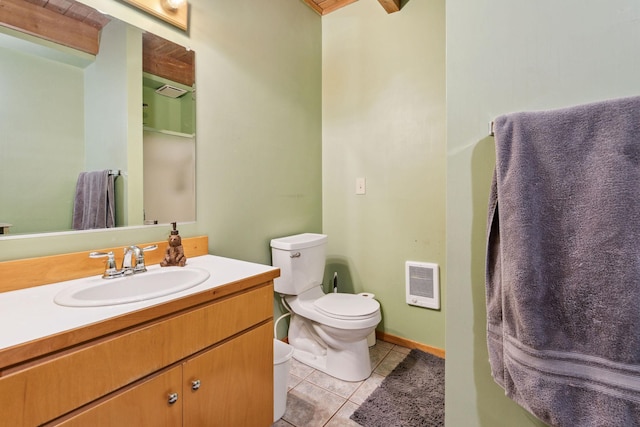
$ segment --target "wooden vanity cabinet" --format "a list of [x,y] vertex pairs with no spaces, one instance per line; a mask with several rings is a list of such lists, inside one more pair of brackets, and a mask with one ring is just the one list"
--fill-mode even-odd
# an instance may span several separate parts
[[[273,353],[270,358],[257,353],[255,349],[267,347],[273,348],[273,326],[272,321],[191,359],[183,364],[183,419],[185,427],[214,426],[270,426],[273,421]],[[199,381],[199,387],[195,391],[192,386],[194,381]]]
[[[61,349],[0,371],[1,426],[126,426],[253,426],[271,426],[273,418],[273,279],[277,272],[262,279],[233,283],[217,290],[196,295],[187,301],[171,302],[132,314],[140,323],[67,348]],[[171,393],[177,393],[176,403],[168,403]],[[193,381],[199,381],[199,387],[193,387]]]
[[[272,422],[272,394],[267,391],[273,389],[273,361],[266,357],[256,357],[256,349],[273,346],[272,323],[268,322],[189,359],[177,366],[165,370],[123,391],[115,393],[89,409],[81,411],[62,422],[49,424],[64,427],[101,427],[146,426],[160,427],[179,426],[197,427],[208,426],[269,426]],[[168,399],[175,399],[171,404]]]

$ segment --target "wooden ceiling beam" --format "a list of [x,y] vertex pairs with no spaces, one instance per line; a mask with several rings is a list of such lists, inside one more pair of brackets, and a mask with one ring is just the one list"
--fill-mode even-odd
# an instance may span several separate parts
[[195,56],[194,52],[150,33],[143,33],[143,71],[164,78],[192,87],[195,81],[194,68],[194,62]]
[[64,15],[67,11],[72,5],[73,3],[67,0],[49,0],[44,7],[51,10]]
[[66,11],[65,16],[81,21],[100,30],[110,22],[110,18],[94,9],[81,3],[76,2]]
[[378,0],[380,4],[381,4],[388,14],[400,11],[401,7],[401,0]]
[[325,15],[350,4],[358,0],[323,0],[325,1],[320,1],[320,5],[323,9],[323,15]]
[[96,56],[99,49],[99,29],[87,24],[65,16],[43,7],[23,0],[3,0],[0,4],[0,25],[41,38],[59,44],[79,50]]
[[143,51],[143,71],[187,86],[192,87],[194,83],[194,76],[193,69],[183,62],[164,56],[166,57],[157,56],[150,52]]
[[355,2],[356,0],[303,0],[305,3],[319,14],[321,15],[325,15],[343,7]]
[[[358,0],[304,0],[302,1],[322,16],[353,3]],[[378,0],[379,2],[388,14],[400,11],[401,7],[401,0]]]
[[323,9],[313,0],[303,0],[305,4],[306,4],[320,15],[324,14],[323,13]]

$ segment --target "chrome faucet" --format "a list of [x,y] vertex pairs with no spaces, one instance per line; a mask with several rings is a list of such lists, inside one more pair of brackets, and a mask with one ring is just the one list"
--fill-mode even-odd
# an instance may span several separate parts
[[145,263],[144,255],[145,251],[153,250],[157,249],[157,245],[152,245],[141,249],[140,247],[133,245],[124,249],[124,254],[121,271],[123,275],[134,274],[143,272],[147,271]]
[[136,254],[136,261],[138,256],[142,252],[138,246],[130,246],[125,248],[124,249],[124,254],[121,267],[121,271],[123,275],[129,275],[134,273],[134,260],[133,255]]
[[124,248],[124,255],[121,268],[119,271],[116,266],[114,253],[111,251],[107,253],[101,252],[92,252],[89,254],[90,258],[98,258],[107,257],[106,269],[102,276],[105,279],[110,279],[139,273],[147,271],[145,264],[144,253],[146,251],[157,249],[157,245],[152,245],[141,249],[137,246],[134,245]]

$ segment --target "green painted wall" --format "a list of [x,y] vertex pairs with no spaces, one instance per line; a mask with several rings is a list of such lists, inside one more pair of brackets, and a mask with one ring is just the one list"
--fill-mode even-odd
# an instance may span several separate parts
[[[1,124],[3,135],[0,144],[3,168],[1,172],[2,182],[11,182],[0,190],[0,222],[12,222],[11,234],[69,230],[72,226],[72,214],[76,181],[80,171],[107,169],[130,170],[128,160],[138,169],[142,167],[142,158],[130,157],[128,151],[133,147],[142,147],[141,124],[138,128],[139,138],[128,137],[127,117],[133,103],[138,122],[141,111],[141,58],[141,31],[118,21],[113,21],[102,30],[100,54],[91,60],[89,64],[68,65],[68,56],[64,55],[61,60],[47,58],[46,54],[59,50],[41,48],[33,55],[9,49],[2,49],[2,69],[0,73],[0,84],[4,90]],[[125,175],[117,178],[116,207],[128,206],[133,213],[118,209],[116,218],[117,224],[142,224],[142,205],[137,202],[142,199],[142,180],[131,180],[129,185],[123,185],[129,177]],[[138,90],[125,90],[129,76],[137,76]],[[130,46],[137,47],[138,54],[132,53]],[[127,195],[133,197],[129,203],[124,203]]]
[[[271,260],[269,243],[271,238],[306,231],[320,231],[322,214],[321,193],[321,35],[320,18],[302,2],[254,0],[235,2],[218,0],[210,2],[205,0],[192,3],[192,34],[196,56],[197,114],[197,208],[198,227],[210,235],[210,249],[217,254],[270,264]],[[207,19],[198,21],[200,15]]]
[[[142,98],[141,68],[142,64],[142,34],[140,30],[117,20],[113,20],[101,30],[100,51],[94,62],[85,69],[85,170],[119,169],[124,173],[116,179],[116,225],[143,225],[143,210],[142,206],[143,188],[142,179],[138,177],[136,171],[142,168],[142,126],[140,122]],[[136,117],[135,124],[129,121],[130,116]]]
[[[143,126],[146,128],[152,128],[156,130],[166,130],[190,135],[195,133],[195,98],[191,88],[176,82],[146,73],[143,73]],[[178,98],[173,98],[159,94],[156,90],[166,84],[188,91]]]
[[638,61],[640,3],[634,0],[570,0],[561,2],[546,0],[534,2],[506,0],[483,1],[465,0],[447,0],[447,235],[448,299],[446,325],[447,347],[446,384],[446,426],[491,427],[536,426],[543,425],[507,398],[490,377],[485,338],[486,315],[484,289],[485,229],[489,186],[495,161],[493,138],[488,137],[488,122],[498,115],[512,111],[547,109],[612,98],[639,94],[640,61]]
[[[399,13],[387,14],[377,1],[362,1],[354,3],[322,18],[323,52],[323,231],[329,236],[327,269],[325,283],[329,283],[334,271],[339,274],[339,289],[351,292],[372,292],[381,303],[383,320],[377,329],[439,348],[445,347],[444,329],[447,274],[445,255],[445,33],[444,0],[411,0]],[[438,263],[441,275],[441,310],[437,311],[406,305],[404,264],[406,260]],[[366,177],[366,195],[355,195],[356,177]]]
[[[11,233],[34,232],[56,229],[70,229],[74,192],[78,173],[83,170],[84,134],[83,114],[84,94],[82,69],[70,65],[0,47],[0,86],[3,101],[0,106],[0,222],[12,223]],[[33,132],[35,121],[40,132]]]
[[[640,4],[633,0],[543,2],[450,0],[446,2],[446,72],[445,76],[444,1],[409,0],[400,13],[387,15],[376,1],[359,1],[321,19],[301,1],[279,0],[191,0],[191,31],[186,35],[117,1],[85,0],[86,3],[196,50],[197,108],[197,223],[180,225],[182,235],[209,234],[211,253],[269,264],[269,239],[303,231],[324,231],[330,236],[329,255],[344,287],[374,292],[383,304],[384,331],[442,347],[446,311],[446,426],[539,426],[538,421],[507,399],[490,378],[485,342],[484,247],[488,187],[494,163],[493,142],[487,135],[487,123],[499,114],[516,110],[550,108],[637,93]],[[163,239],[169,231],[162,227],[141,228],[22,238],[0,239],[0,260]],[[443,311],[435,312],[404,305],[403,262],[407,259],[439,262],[443,273]],[[367,177],[367,195],[355,197],[355,177]]]

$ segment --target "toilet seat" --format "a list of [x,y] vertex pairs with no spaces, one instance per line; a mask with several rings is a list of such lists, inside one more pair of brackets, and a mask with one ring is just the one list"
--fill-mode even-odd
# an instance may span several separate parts
[[380,306],[377,300],[359,295],[342,293],[329,293],[314,301],[314,306],[317,311],[329,317],[346,320],[353,320],[366,319],[379,310]]
[[292,313],[300,315],[305,318],[327,326],[347,330],[352,330],[366,328],[377,325],[381,319],[380,306],[377,300],[359,295],[338,293],[324,294],[321,285],[319,285],[299,295],[291,295],[285,296],[285,300]]

